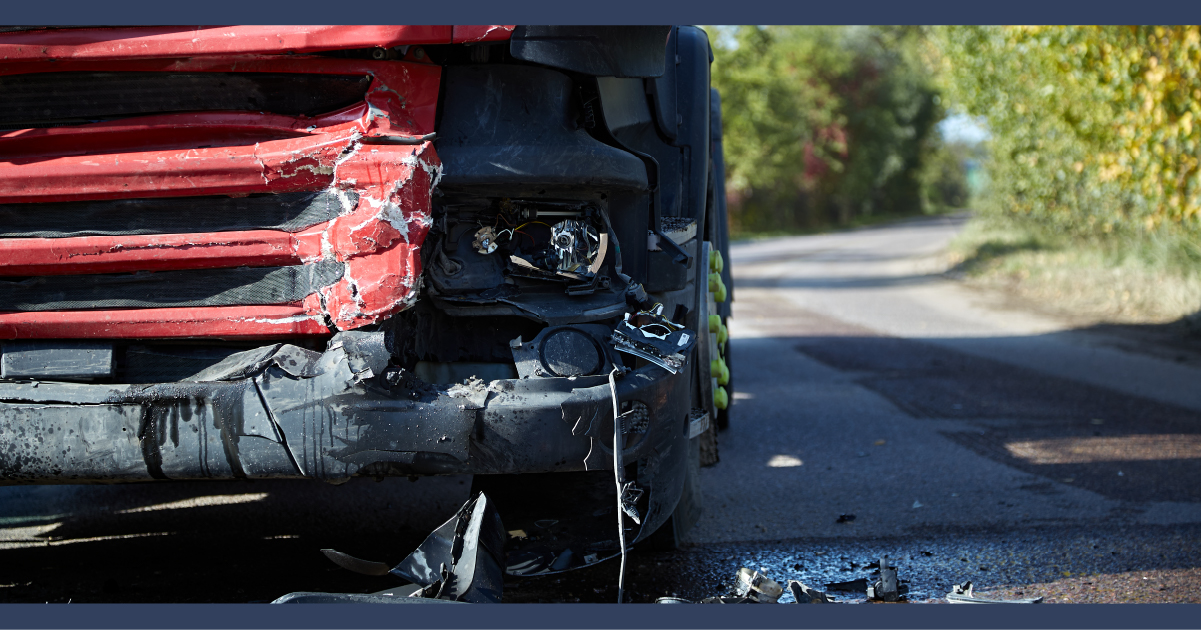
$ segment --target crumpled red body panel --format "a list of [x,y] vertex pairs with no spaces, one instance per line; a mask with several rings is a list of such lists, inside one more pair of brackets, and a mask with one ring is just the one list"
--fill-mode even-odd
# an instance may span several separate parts
[[0,75],[27,72],[80,71],[296,72],[370,75],[372,79],[363,102],[313,118],[253,112],[206,112],[145,116],[84,125],[0,132],[0,201],[28,204],[32,213],[43,202],[330,190],[343,202],[337,218],[290,233],[274,230],[180,234],[0,239],[0,276],[60,275],[232,267],[297,265],[333,260],[344,263],[344,277],[294,305],[56,312],[0,313],[0,338],[47,338],[264,337],[321,334],[373,324],[413,304],[420,286],[420,248],[430,226],[430,196],[442,169],[431,142],[441,68],[429,64],[293,56],[119,61],[84,61],[0,63]]

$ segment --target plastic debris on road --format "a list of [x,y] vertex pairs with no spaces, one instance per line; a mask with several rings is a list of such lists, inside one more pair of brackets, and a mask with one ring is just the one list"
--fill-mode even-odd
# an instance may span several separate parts
[[831,603],[836,603],[825,592],[819,591],[800,582],[795,580],[790,580],[788,584],[788,589],[795,599],[796,603],[801,604],[814,603],[812,604]]
[[944,596],[947,602],[955,604],[1038,604],[1044,601],[1043,597],[1003,600],[974,597],[973,586],[969,580],[961,584],[954,585],[951,592]]
[[322,551],[331,561],[348,570],[368,575],[380,576],[390,574],[404,579],[412,584],[367,595],[305,592],[291,593],[277,599],[272,603],[420,603],[431,602],[499,603],[502,599],[505,531],[498,512],[482,491],[471,499],[450,519],[436,529],[418,547],[398,564],[390,569],[383,563],[364,560],[330,549]]
[[868,585],[866,589],[866,593],[869,601],[896,602],[908,591],[907,587],[901,584],[898,579],[896,568],[888,564],[887,555],[879,560],[878,570],[880,575],[879,579]]

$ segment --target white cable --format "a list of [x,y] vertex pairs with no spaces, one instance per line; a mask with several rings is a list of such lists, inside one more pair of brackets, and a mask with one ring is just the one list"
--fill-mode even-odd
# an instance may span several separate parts
[[621,555],[618,589],[618,604],[623,603],[624,574],[626,565],[626,548],[624,530],[622,499],[622,487],[620,479],[620,458],[621,450],[619,408],[614,375],[618,372],[616,365],[609,374],[609,382],[612,396],[614,415],[613,419],[614,427],[613,456],[614,474],[617,498],[616,500],[618,532]]

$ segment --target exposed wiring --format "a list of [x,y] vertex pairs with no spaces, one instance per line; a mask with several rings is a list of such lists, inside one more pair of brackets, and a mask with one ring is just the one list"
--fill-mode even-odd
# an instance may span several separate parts
[[553,227],[548,224],[544,222],[538,221],[529,221],[521,225],[516,228],[518,231],[528,225],[534,224],[538,224],[543,225],[547,227]]
[[613,369],[609,374],[609,382],[611,390],[614,414],[613,419],[614,428],[613,457],[614,474],[616,490],[616,508],[619,540],[621,555],[621,559],[618,588],[617,603],[623,603],[624,576],[626,565],[626,557],[627,553],[625,539],[622,500],[621,466],[620,461],[621,452],[620,431],[620,414],[615,382],[615,376],[618,370],[615,365]]

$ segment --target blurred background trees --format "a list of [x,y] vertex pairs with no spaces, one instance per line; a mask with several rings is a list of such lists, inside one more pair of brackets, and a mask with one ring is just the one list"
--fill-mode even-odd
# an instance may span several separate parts
[[934,127],[946,116],[937,85],[938,55],[927,27],[801,26],[710,27],[715,52],[712,81],[722,92],[725,153],[732,228],[739,233],[803,230],[852,224],[875,217],[932,212],[965,205],[968,195],[965,165],[971,148],[946,145]]
[[1201,142],[1201,29],[1196,26],[1107,26],[1045,27],[952,27],[932,30],[933,39],[942,53],[938,65],[948,97],[968,113],[985,118],[992,135],[988,166],[992,188],[982,210],[1019,216],[1058,232],[1087,236],[1196,230],[1201,206],[1201,174],[1197,167]]
[[[721,90],[731,230],[737,235],[790,233],[866,223],[876,219],[971,207],[974,217],[950,248],[959,270],[971,278],[1010,288],[1049,308],[1102,320],[1171,321],[1182,316],[1201,334],[1201,26],[724,26],[708,28],[716,51],[711,80]],[[974,141],[947,131],[957,125],[980,132]]]

